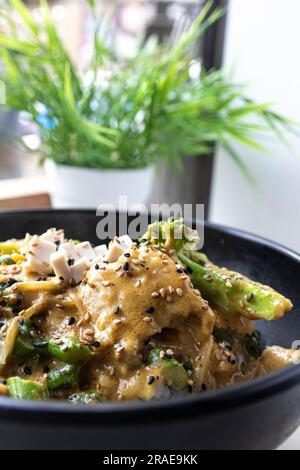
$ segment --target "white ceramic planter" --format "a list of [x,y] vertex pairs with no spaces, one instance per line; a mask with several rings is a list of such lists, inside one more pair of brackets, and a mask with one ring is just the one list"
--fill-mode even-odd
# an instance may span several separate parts
[[117,208],[119,207],[119,200],[120,196],[127,196],[128,207],[134,204],[143,204],[147,203],[151,193],[155,172],[153,167],[148,167],[144,169],[122,170],[98,170],[61,165],[57,165],[51,160],[47,160],[44,165],[45,172],[48,183],[53,208],[95,208],[102,204],[110,204]]

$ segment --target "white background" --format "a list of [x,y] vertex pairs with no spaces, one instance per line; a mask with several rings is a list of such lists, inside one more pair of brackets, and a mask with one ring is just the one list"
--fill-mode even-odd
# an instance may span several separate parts
[[[225,55],[225,64],[235,80],[249,85],[249,93],[251,97],[261,101],[276,101],[275,109],[300,122],[300,0],[231,0],[228,22]],[[250,166],[257,181],[255,188],[249,185],[227,155],[220,151],[218,153],[214,178],[212,207],[210,216],[213,221],[237,227],[260,234],[290,247],[300,252],[300,138],[289,136],[289,148],[285,147],[274,138],[264,137],[263,142],[268,149],[268,154],[261,154],[239,145],[236,147],[246,163]]]

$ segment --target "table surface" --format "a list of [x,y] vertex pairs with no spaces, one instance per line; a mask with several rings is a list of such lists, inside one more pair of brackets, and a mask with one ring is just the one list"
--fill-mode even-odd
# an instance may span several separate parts
[[47,189],[47,184],[45,178],[42,176],[34,176],[32,177],[27,177],[21,178],[0,180],[0,210],[37,208],[48,208],[51,206],[50,199]]

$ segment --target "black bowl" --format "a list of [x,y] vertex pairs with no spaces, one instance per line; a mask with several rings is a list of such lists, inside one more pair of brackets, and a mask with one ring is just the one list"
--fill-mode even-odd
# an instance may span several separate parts
[[[295,365],[252,382],[212,392],[175,398],[159,402],[136,402],[78,407],[64,403],[44,402],[20,402],[0,397],[0,449],[102,449],[106,450],[121,449],[171,450],[210,449],[272,449],[281,444],[296,428],[300,421],[300,407],[298,403],[300,392],[300,369]],[[239,271],[274,287],[293,300],[296,308],[284,319],[269,323],[261,323],[257,326],[263,333],[265,343],[291,347],[292,342],[300,338],[300,291],[298,287],[300,276],[300,256],[287,249],[255,236],[233,229],[207,224],[206,229],[205,252],[217,263]],[[97,242],[95,229],[98,219],[92,211],[37,211],[37,212],[0,213],[0,239],[22,237],[26,232],[39,233],[53,226],[64,228],[69,237]]]

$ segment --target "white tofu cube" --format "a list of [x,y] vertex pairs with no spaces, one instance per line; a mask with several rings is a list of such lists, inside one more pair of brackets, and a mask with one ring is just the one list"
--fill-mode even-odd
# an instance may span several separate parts
[[77,258],[76,246],[75,245],[73,241],[69,241],[69,242],[62,244],[59,249],[60,252],[64,253],[67,259],[67,260],[72,259],[76,260]]
[[80,259],[85,257],[90,261],[92,261],[95,257],[95,252],[90,243],[88,242],[83,242],[75,246],[75,250],[77,257],[77,259]]
[[53,243],[49,242],[45,240],[41,240],[39,236],[33,236],[28,245],[26,251],[27,260],[24,266],[26,273],[37,273],[43,275],[50,274],[52,271],[50,260],[51,255],[56,252],[57,246]]
[[70,268],[68,264],[67,258],[64,252],[60,250],[53,254],[52,254],[50,259],[53,270],[56,276],[60,278],[61,276],[64,280],[68,281],[71,279],[71,275]]
[[133,240],[127,235],[123,235],[117,238],[117,240],[118,242],[124,250],[125,250],[129,249],[132,245],[133,244]]
[[114,241],[110,243],[106,259],[109,263],[115,263],[120,257],[124,252],[124,249],[116,242]]
[[89,266],[89,262],[87,258],[85,257],[83,258],[82,258],[74,264],[74,265],[70,267],[70,270],[71,278],[77,283],[81,282],[87,269]]
[[54,228],[52,228],[40,236],[40,239],[53,243],[57,244],[58,241],[60,243],[58,244],[63,244],[65,239],[63,230],[57,230]]
[[103,244],[103,245],[96,246],[94,249],[94,251],[97,257],[100,257],[105,258],[107,256],[108,250],[107,246]]

